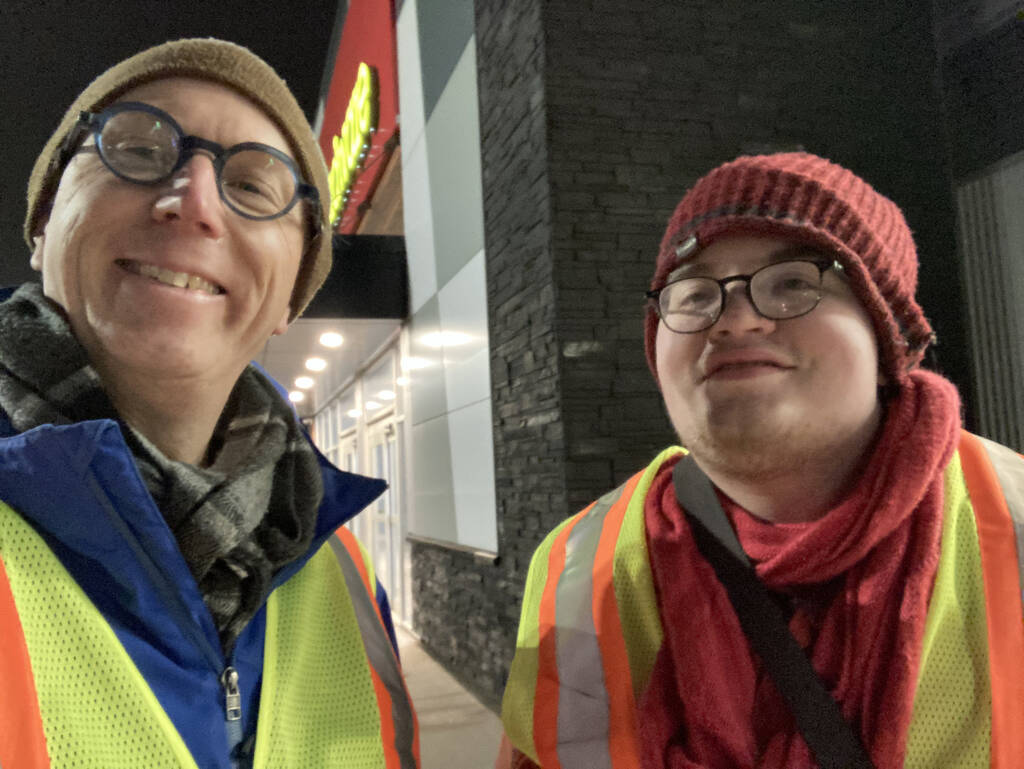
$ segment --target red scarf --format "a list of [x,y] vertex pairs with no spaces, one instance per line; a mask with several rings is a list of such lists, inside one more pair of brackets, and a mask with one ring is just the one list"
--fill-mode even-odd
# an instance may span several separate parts
[[[819,675],[861,737],[878,769],[902,768],[916,684],[925,620],[938,559],[942,524],[943,472],[955,449],[959,428],[959,400],[953,385],[937,375],[918,370],[889,406],[884,429],[859,482],[847,498],[823,517],[810,523],[773,525],[760,521],[723,498],[740,540],[768,588],[789,596],[795,609],[790,625]],[[644,769],[812,769],[817,766],[778,692],[751,651],[723,587],[696,548],[672,487],[671,467],[661,469],[646,499],[645,514],[650,551],[665,639],[638,708]]]

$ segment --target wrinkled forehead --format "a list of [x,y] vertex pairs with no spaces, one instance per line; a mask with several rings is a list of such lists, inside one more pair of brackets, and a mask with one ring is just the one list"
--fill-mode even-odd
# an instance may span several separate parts
[[245,142],[257,142],[277,148],[294,159],[296,154],[286,137],[269,113],[245,95],[221,83],[190,77],[174,76],[157,79],[135,86],[119,95],[114,103],[127,102],[142,102],[161,109],[173,117],[187,134],[195,134],[227,146]]

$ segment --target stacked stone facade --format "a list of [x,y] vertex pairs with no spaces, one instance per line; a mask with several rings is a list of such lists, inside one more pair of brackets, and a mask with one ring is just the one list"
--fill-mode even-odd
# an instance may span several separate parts
[[642,350],[643,298],[665,221],[685,189],[712,166],[743,153],[803,148],[849,166],[902,205],[917,236],[922,262],[920,297],[942,340],[937,364],[969,394],[949,171],[931,7],[928,2],[805,3],[797,0],[741,4],[647,0],[644,4],[593,0],[476,0],[476,30],[493,393],[499,553],[496,562],[426,544],[414,544],[415,625],[426,647],[487,702],[497,703],[511,657],[523,584],[531,552],[548,529],[636,471],[673,437]]

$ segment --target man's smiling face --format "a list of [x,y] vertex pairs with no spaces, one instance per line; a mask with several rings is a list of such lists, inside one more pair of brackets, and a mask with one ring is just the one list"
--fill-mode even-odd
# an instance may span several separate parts
[[[757,314],[739,282],[731,284],[722,314],[711,328],[695,333],[676,334],[660,322],[655,340],[658,375],[669,416],[681,440],[701,460],[756,472],[769,472],[835,449],[864,447],[880,422],[878,350],[870,318],[847,284],[834,270],[824,273],[820,304],[804,316],[775,321]],[[791,242],[764,237],[724,236],[702,250],[686,268],[686,275],[722,278],[738,274],[748,275],[777,260],[798,258]]]
[[[31,261],[42,272],[44,292],[65,309],[74,332],[96,367],[111,372],[127,367],[141,373],[170,379],[198,375],[230,386],[271,335],[286,328],[290,298],[304,247],[303,206],[299,204],[281,218],[261,222],[245,219],[226,207],[220,198],[210,157],[198,152],[167,182],[154,186],[139,185],[114,177],[94,151],[75,154],[64,173]],[[142,85],[124,94],[120,100],[148,103],[169,113],[185,131],[227,146],[249,141],[265,143],[291,155],[285,136],[255,104],[226,87],[195,79],[169,78]]]

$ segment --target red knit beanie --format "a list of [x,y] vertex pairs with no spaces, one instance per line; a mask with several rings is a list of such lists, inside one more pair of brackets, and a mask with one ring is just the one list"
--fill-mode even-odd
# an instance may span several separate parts
[[[805,153],[782,153],[764,156],[745,156],[720,166],[701,178],[684,196],[669,221],[659,252],[651,289],[662,288],[669,274],[680,264],[723,235],[764,235],[807,244],[835,256],[844,269],[853,291],[871,316],[878,344],[881,364],[891,383],[901,385],[920,360],[933,337],[932,329],[914,298],[917,279],[917,255],[911,232],[899,208],[853,173],[818,156]],[[656,379],[655,341],[659,319],[652,306],[647,307],[645,346],[648,362]]]

